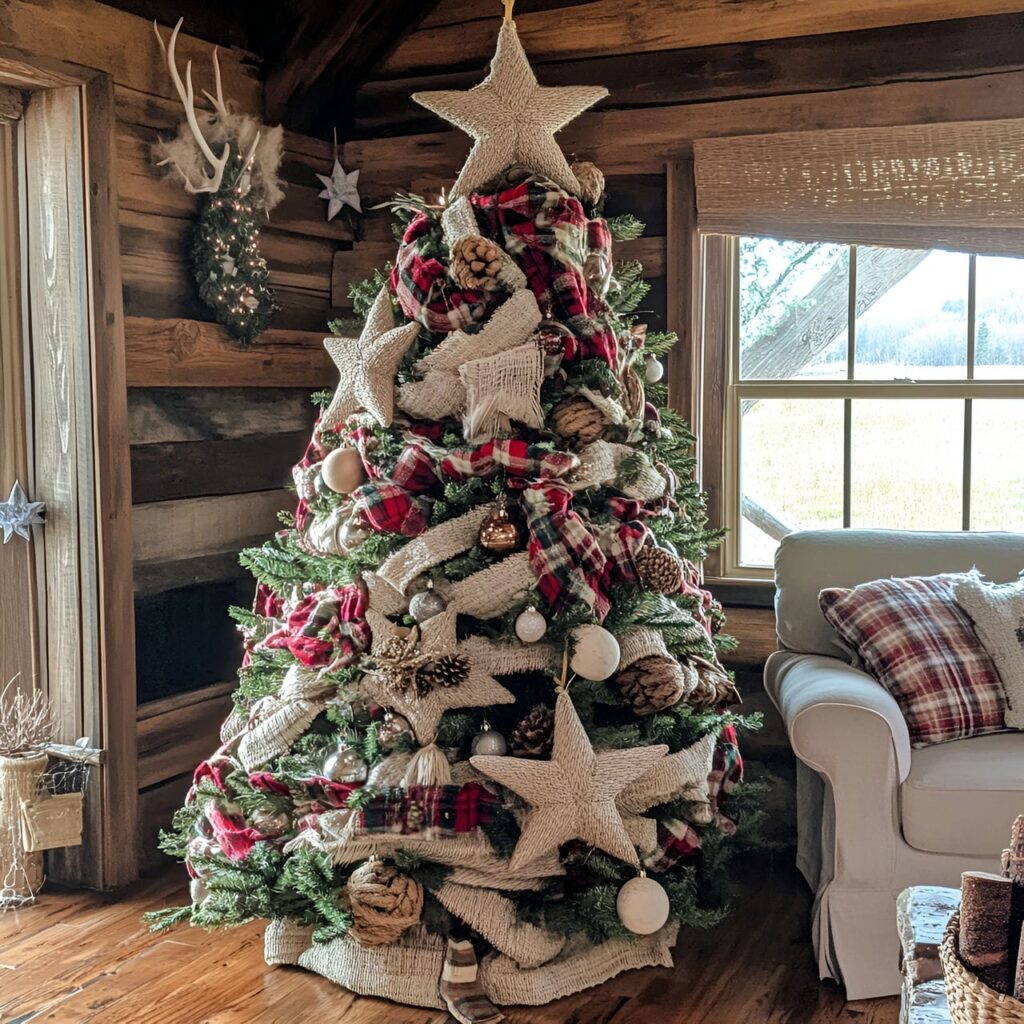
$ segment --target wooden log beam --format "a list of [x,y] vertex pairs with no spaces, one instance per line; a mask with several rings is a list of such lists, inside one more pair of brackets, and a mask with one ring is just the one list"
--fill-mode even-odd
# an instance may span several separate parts
[[[651,53],[642,58],[643,73],[637,74],[637,57],[629,51],[583,61],[569,59],[538,65],[538,78],[547,86],[602,84],[611,91],[602,109],[647,107],[761,96],[837,90],[902,81],[967,77],[1021,69],[1024,64],[1024,14],[1008,14],[894,27],[741,43],[730,43]],[[410,99],[414,91],[469,88],[481,79],[481,69],[473,68],[374,80],[363,85],[357,94],[354,127],[361,137],[443,130],[443,122]]]
[[[658,173],[666,162],[690,154],[693,140],[700,138],[851,127],[887,127],[893,125],[1024,117],[1024,72],[1011,72],[945,81],[905,82],[810,94],[774,96],[669,106],[645,110],[641,118],[632,110],[586,112],[558,136],[564,151],[597,161],[606,174]],[[397,138],[351,141],[344,146],[346,163],[360,168],[372,201],[385,198],[396,190],[435,191],[451,183],[469,150],[469,140],[460,132],[448,131]]]
[[[177,97],[157,44],[150,21],[92,0],[10,0],[3,8],[3,43],[38,57],[53,58],[106,72],[116,83],[177,102]],[[240,49],[221,49],[219,56],[225,97],[237,103],[240,109],[258,114],[262,109],[263,91],[251,55]],[[211,44],[183,32],[179,37],[177,49],[179,63],[192,61],[196,92],[212,88]]]
[[434,0],[393,0],[385,5],[375,0],[352,0],[347,3],[307,7],[301,22],[281,54],[270,68],[266,81],[266,110],[269,120],[286,122],[293,128],[304,131],[326,128],[333,122],[349,120],[344,111],[351,109],[355,88],[369,73],[434,6]]
[[336,383],[337,372],[321,344],[326,333],[272,329],[265,332],[250,346],[241,347],[222,326],[193,320],[126,317],[125,330],[128,387],[327,387]]
[[237,551],[256,540],[261,541],[279,527],[277,516],[280,510],[294,508],[294,495],[284,489],[254,493],[167,501],[138,506],[133,509],[134,561],[165,561],[228,551]]
[[[519,13],[516,21],[523,47],[535,62],[600,57],[608,52],[609,39],[627,41],[621,48],[636,53],[834,33],[963,18],[965,10],[963,0],[875,0],[855,5],[841,0],[755,0],[738,4],[727,0],[647,0],[642,4],[624,4],[619,0],[595,0],[578,9],[570,4]],[[493,52],[499,19],[488,5],[461,6],[461,17],[452,23],[425,25],[409,34],[380,66],[385,75],[394,76],[425,68],[484,67]],[[974,0],[970,8],[974,16],[1024,12],[1021,0]]]

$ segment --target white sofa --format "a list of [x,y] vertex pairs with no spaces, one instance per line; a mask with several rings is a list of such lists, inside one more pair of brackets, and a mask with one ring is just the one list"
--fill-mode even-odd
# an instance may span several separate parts
[[818,609],[818,593],[829,586],[851,587],[881,577],[937,574],[977,567],[993,581],[1012,581],[1024,566],[1024,535],[840,530],[799,532],[784,538],[776,555],[776,603],[779,650],[767,660],[765,685],[783,719],[798,762],[798,866],[815,892],[812,935],[821,976],[844,983],[849,1000],[893,994],[900,988],[894,899],[905,886],[920,884],[958,886],[962,870],[999,870],[1000,851],[1007,845],[1012,819],[1024,810],[1024,732],[1001,733],[918,749],[910,747],[908,732],[895,701],[877,681],[862,670]]

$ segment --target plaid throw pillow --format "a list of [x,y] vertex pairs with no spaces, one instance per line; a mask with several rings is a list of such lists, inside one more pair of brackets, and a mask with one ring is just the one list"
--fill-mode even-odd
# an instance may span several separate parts
[[826,589],[818,596],[822,611],[839,636],[859,654],[866,666],[895,698],[907,723],[912,745],[920,747],[1003,730],[1006,701],[995,665],[955,598],[954,585],[968,577],[961,573],[936,576],[880,580],[849,589]]

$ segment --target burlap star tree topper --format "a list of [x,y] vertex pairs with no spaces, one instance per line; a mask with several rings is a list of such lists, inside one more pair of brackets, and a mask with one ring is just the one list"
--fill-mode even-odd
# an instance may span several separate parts
[[659,761],[669,749],[665,745],[595,752],[566,691],[557,696],[551,761],[541,761],[505,756],[472,756],[471,764],[482,773],[523,798],[530,805],[510,866],[512,871],[576,838],[638,867],[640,861],[615,802],[619,793]]
[[413,94],[413,99],[470,135],[475,143],[451,191],[453,197],[468,194],[495,180],[510,166],[522,165],[578,196],[580,186],[553,135],[608,93],[604,87],[543,87],[539,85],[520,42],[514,22],[506,22],[501,28],[489,75],[482,83],[467,91],[448,90]]
[[[484,649],[488,642],[475,637],[458,644],[456,637],[457,610],[451,606],[445,611],[410,629],[398,626],[370,608],[366,617],[372,631],[372,644],[369,658],[374,669],[363,679],[362,690],[375,702],[400,714],[408,721],[421,745],[433,743],[443,713],[453,708],[478,707],[514,702],[514,696],[489,673]],[[440,663],[448,670],[445,682],[424,685]]]
[[340,380],[332,401],[322,416],[321,425],[324,429],[332,427],[360,409],[365,409],[384,427],[390,425],[394,411],[394,381],[401,359],[418,335],[418,324],[412,322],[399,327],[394,327],[394,314],[387,289],[383,288],[376,297],[359,338],[326,338],[323,344],[339,370]]

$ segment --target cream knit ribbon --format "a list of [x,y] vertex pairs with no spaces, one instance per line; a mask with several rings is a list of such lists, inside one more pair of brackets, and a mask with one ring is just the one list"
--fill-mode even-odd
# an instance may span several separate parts
[[460,581],[453,583],[439,582],[436,589],[451,603],[455,603],[461,613],[483,619],[490,619],[502,615],[524,600],[529,591],[536,586],[537,576],[531,565],[529,553],[522,550]]
[[540,403],[541,388],[544,380],[544,356],[539,344],[531,340],[515,349],[493,356],[468,362],[460,368],[459,375],[466,392],[466,403],[463,418],[463,433],[468,443],[480,443],[509,432],[512,420],[537,430],[544,426],[544,418]]

